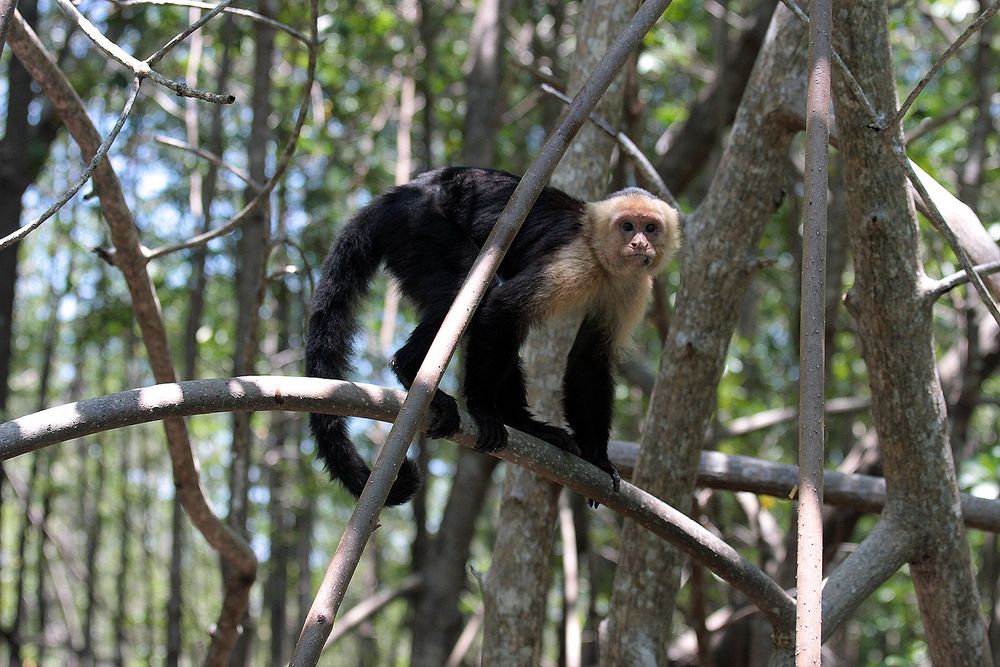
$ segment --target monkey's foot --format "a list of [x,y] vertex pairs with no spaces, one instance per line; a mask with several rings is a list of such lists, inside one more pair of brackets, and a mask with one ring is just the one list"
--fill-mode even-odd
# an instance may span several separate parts
[[[590,462],[610,475],[614,493],[618,493],[620,489],[621,477],[614,465],[609,459],[605,458],[602,460],[590,460]],[[600,504],[592,499],[588,499],[588,505],[593,508],[597,508]]]
[[471,412],[479,428],[479,436],[475,448],[479,452],[497,452],[507,447],[508,434],[502,418],[497,414],[477,412]]
[[460,418],[457,403],[453,397],[443,392],[437,391],[431,404],[431,417],[426,434],[432,438],[447,438],[454,434],[460,427]]

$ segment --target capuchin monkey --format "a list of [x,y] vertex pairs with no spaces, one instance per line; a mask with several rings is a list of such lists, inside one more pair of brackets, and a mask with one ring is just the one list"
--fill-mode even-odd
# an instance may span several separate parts
[[[506,254],[467,330],[464,390],[466,406],[480,429],[476,450],[496,453],[508,444],[505,424],[547,441],[596,465],[610,475],[617,492],[621,478],[607,455],[614,394],[613,365],[648,305],[654,275],[679,246],[678,212],[645,190],[631,187],[589,204],[551,187],[544,188]],[[357,309],[381,263],[397,279],[401,290],[418,307],[420,322],[391,361],[391,369],[405,388],[409,389],[438,329],[484,243],[520,179],[506,172],[474,168],[446,168],[429,172],[374,199],[349,221],[327,257],[315,293],[306,346],[307,375],[340,380],[349,372],[352,343],[358,329]],[[571,432],[536,420],[529,411],[519,350],[532,324],[561,315],[584,316],[568,358],[564,379],[564,415]],[[333,478],[339,479],[352,494],[359,497],[371,472],[348,437],[345,417],[312,413],[311,424],[319,455]],[[428,436],[439,439],[456,433],[460,423],[455,399],[438,389],[432,400]],[[402,504],[412,496],[421,481],[414,462],[406,459],[388,497],[388,505]]]

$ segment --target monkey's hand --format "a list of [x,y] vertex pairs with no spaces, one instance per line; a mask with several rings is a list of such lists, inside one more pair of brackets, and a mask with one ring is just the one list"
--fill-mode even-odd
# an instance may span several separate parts
[[507,446],[508,434],[502,418],[498,413],[478,411],[473,411],[469,409],[479,428],[479,437],[475,447],[477,451],[490,453],[502,450]]
[[457,403],[453,397],[446,393],[438,390],[435,394],[431,404],[432,412],[427,431],[428,438],[447,438],[454,434],[460,427],[460,420]]
[[[614,492],[618,493],[620,489],[621,477],[614,465],[606,456],[601,460],[587,460],[610,475]],[[592,499],[588,499],[588,504],[593,508],[597,508],[600,504]]]

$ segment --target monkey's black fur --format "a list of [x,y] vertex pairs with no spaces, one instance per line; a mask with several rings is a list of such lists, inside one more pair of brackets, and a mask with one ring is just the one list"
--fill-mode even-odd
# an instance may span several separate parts
[[[447,168],[427,173],[374,199],[348,222],[326,260],[316,289],[306,348],[307,375],[343,379],[349,370],[352,342],[357,332],[357,307],[382,262],[419,310],[420,321],[404,346],[395,355],[390,366],[404,387],[409,388],[438,328],[492,228],[520,178],[494,169]],[[464,389],[468,409],[481,429],[477,449],[496,452],[507,444],[506,424],[546,440],[601,467],[611,474],[617,489],[618,475],[607,457],[614,385],[611,373],[614,337],[591,316],[584,319],[569,357],[565,377],[565,416],[574,435],[534,419],[527,409],[525,383],[518,352],[533,321],[539,317],[538,291],[555,254],[580,237],[587,204],[553,188],[544,188],[513,242],[468,329]],[[333,477],[340,480],[353,495],[359,496],[371,472],[348,437],[345,418],[312,413],[311,424],[319,454]],[[446,437],[457,431],[459,420],[455,399],[439,390],[432,401],[431,437]],[[390,506],[408,501],[420,483],[414,462],[406,459],[387,499]],[[628,193],[652,196],[635,188]]]

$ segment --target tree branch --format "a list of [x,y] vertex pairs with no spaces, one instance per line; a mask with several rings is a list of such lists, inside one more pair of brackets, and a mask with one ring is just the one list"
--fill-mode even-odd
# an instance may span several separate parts
[[[935,300],[947,292],[957,287],[970,281],[970,277],[966,271],[962,270],[933,282],[925,288],[925,296],[931,300]],[[982,276],[991,275],[1000,272],[1000,260],[995,260],[990,262],[974,266],[973,269],[976,273]]]
[[384,590],[364,600],[353,607],[342,616],[340,622],[327,640],[324,650],[328,649],[338,640],[363,622],[371,617],[390,603],[401,597],[408,596],[423,585],[421,576],[417,574],[411,574],[402,580],[399,585],[389,590]]
[[[291,36],[308,47],[311,42],[310,37],[288,25],[274,19],[246,9],[226,6],[223,11],[228,14],[245,18],[268,25]],[[210,10],[217,6],[210,3],[193,0],[110,0],[118,6],[155,5],[185,7]]]
[[221,157],[199,147],[161,135],[154,136],[154,139],[157,143],[189,152],[204,159],[221,168],[227,170],[249,186],[254,190],[259,192],[263,189],[262,185],[254,181],[250,175],[245,171],[224,161]]
[[154,66],[174,48],[189,36],[204,25],[218,14],[222,13],[233,0],[224,0],[217,5],[213,7],[206,13],[150,56],[143,61],[150,67]]
[[[631,158],[644,177],[650,183],[654,184],[658,196],[666,201],[679,212],[681,210],[678,202],[655,168],[641,150],[625,133],[615,129],[602,117],[595,113],[590,113],[588,119],[614,139],[622,150]],[[567,104],[572,100],[553,85],[549,83],[543,83],[541,87],[542,91],[555,97]]]
[[[795,498],[798,482],[798,469],[796,465],[772,462],[754,458],[706,450],[701,453],[697,482],[700,487],[770,496],[787,500]],[[824,475],[824,504],[877,514],[883,510],[887,501],[886,482],[882,477],[825,470]],[[960,498],[963,521],[968,527],[991,532],[1000,532],[1000,500],[983,498],[962,492]],[[631,477],[638,453],[639,445],[631,442],[611,441],[608,455],[624,477]]]
[[[396,420],[407,393],[368,384],[312,378],[271,376],[249,376],[220,379],[195,380],[130,390],[55,407],[0,424],[0,461],[47,446],[114,428],[185,416],[235,411],[283,410],[360,416],[385,421]],[[615,494],[606,473],[596,467],[549,444],[510,428],[509,447],[496,454],[497,458],[517,464],[615,510],[682,549],[745,594],[778,627],[789,629],[794,625],[793,603],[784,591],[733,548],[682,513],[625,481]],[[474,448],[479,433],[469,413],[460,412],[461,427],[452,440],[463,447]],[[422,417],[419,426],[425,428]]]
[[0,0],[0,55],[2,55],[3,46],[6,42],[8,32],[13,15],[16,10],[17,0]]

